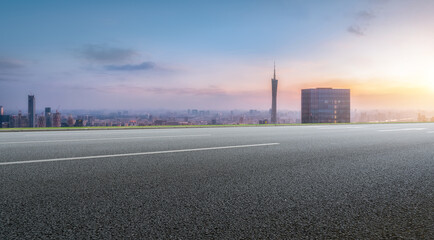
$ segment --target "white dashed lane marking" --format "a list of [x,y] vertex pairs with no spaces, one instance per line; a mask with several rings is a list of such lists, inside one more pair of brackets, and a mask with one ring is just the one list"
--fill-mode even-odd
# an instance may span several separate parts
[[103,141],[120,140],[141,139],[145,139],[166,138],[172,138],[193,137],[199,137],[212,136],[209,134],[204,134],[200,135],[183,135],[163,136],[156,136],[136,137],[130,137],[110,138],[106,138],[78,139],[68,139],[52,140],[32,141],[11,142],[0,142],[0,145],[11,144],[18,144],[39,143],[45,143],[66,142],[74,142],[95,141]]
[[107,158],[120,157],[135,156],[146,155],[163,154],[170,153],[193,152],[199,151],[218,150],[224,149],[245,148],[256,147],[267,146],[278,145],[281,143],[264,143],[260,144],[238,145],[229,146],[215,147],[199,148],[189,149],[171,150],[163,151],[145,152],[133,153],[117,154],[107,155],[85,156],[80,157],[60,158],[48,159],[32,160],[24,161],[4,162],[0,162],[0,166],[5,165],[15,165],[20,164],[39,163],[47,162],[66,161],[79,160],[90,159]]
[[401,129],[389,129],[377,130],[380,132],[389,132],[404,131],[417,131],[426,130],[426,128],[403,128]]

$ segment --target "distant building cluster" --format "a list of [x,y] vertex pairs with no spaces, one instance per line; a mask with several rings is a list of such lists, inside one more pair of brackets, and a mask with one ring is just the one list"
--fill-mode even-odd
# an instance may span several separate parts
[[434,117],[427,117],[428,112],[418,113],[416,118],[414,112],[387,112],[375,110],[362,112],[355,110],[351,111],[350,89],[317,88],[301,90],[301,111],[277,111],[277,93],[278,81],[276,77],[276,70],[274,66],[274,74],[271,80],[271,107],[269,111],[261,111],[253,109],[248,111],[216,111],[192,109],[174,112],[156,111],[149,113],[130,113],[124,110],[116,113],[95,112],[80,112],[74,111],[63,115],[57,110],[53,113],[51,107],[45,107],[44,111],[37,115],[35,95],[28,95],[28,110],[26,115],[20,111],[16,114],[6,114],[4,107],[0,106],[0,128],[71,127],[116,126],[189,125],[252,124],[275,124],[298,123],[334,123],[367,122],[421,121],[419,122],[434,121]]
[[34,95],[28,95],[28,111],[27,116],[23,115],[20,110],[17,115],[9,115],[5,113],[3,106],[0,106],[0,128],[26,128],[31,127],[29,128],[40,127],[61,127],[61,114],[57,111],[53,115],[51,112],[51,107],[45,107],[45,112],[40,115],[36,114],[36,101]]
[[[217,125],[228,124],[232,125],[241,124],[267,124],[270,122],[269,118],[271,111],[261,111],[253,109],[246,111],[240,111],[236,110],[228,111],[217,111],[194,109],[189,109],[182,111],[154,111],[150,113],[137,112],[131,113],[125,110],[114,113],[98,111],[89,112],[77,111],[71,111],[66,114],[61,114],[57,109],[53,114],[52,107],[45,107],[43,112],[36,114],[37,110],[36,99],[34,95],[28,95],[28,109],[27,114],[23,114],[19,110],[17,114],[5,114],[4,108],[0,105],[0,120],[2,128],[25,128],[32,127],[37,128],[48,127],[93,127],[124,126],[153,126],[176,125]],[[280,123],[300,123],[300,112],[294,111],[288,111],[286,112],[280,112],[277,116]]]

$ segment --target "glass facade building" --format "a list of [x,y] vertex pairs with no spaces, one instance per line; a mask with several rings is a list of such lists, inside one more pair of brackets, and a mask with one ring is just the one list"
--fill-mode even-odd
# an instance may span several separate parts
[[53,127],[53,117],[51,112],[51,108],[50,107],[46,107],[45,110],[45,117],[46,127]]
[[315,88],[317,89],[303,89],[301,98],[302,118],[302,123],[350,123],[350,89]]

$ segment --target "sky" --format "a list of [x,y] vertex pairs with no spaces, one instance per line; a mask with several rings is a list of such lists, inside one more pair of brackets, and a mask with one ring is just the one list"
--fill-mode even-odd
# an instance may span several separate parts
[[1,0],[0,6],[0,102],[6,112],[10,109],[27,111],[27,94],[35,94],[38,109],[48,106],[57,109],[206,109],[218,110],[249,109],[268,110],[271,106],[271,80],[275,61],[278,81],[278,109],[300,111],[300,89],[322,87],[351,88],[351,109],[415,109],[434,110],[434,0],[268,0],[228,1],[224,0],[180,1],[114,1],[106,0],[80,1],[48,1]]

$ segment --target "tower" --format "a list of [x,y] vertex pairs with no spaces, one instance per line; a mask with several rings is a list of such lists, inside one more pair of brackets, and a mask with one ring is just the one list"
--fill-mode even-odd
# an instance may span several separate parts
[[35,99],[34,95],[28,95],[28,116],[29,124],[28,126],[32,128],[35,127]]
[[276,114],[277,112],[277,105],[276,107],[277,101],[277,93],[278,79],[277,81],[276,76],[275,63],[274,65],[274,75],[272,79],[271,78],[272,90],[272,100],[271,117],[271,124],[276,124],[277,122]]

